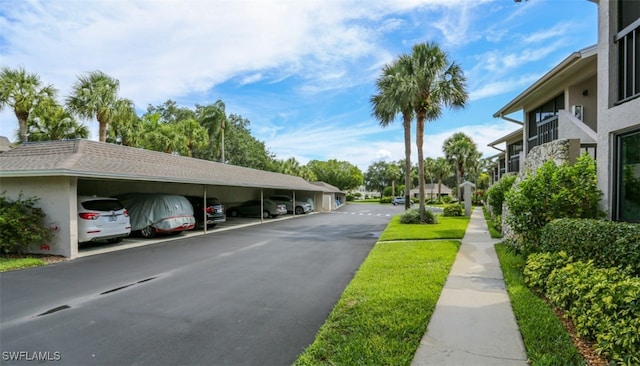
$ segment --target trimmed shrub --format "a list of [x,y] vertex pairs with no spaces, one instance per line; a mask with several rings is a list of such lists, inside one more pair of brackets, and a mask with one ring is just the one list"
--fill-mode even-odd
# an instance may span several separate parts
[[24,199],[21,193],[16,201],[5,197],[4,194],[0,196],[0,250],[3,254],[14,253],[21,254],[36,246],[47,245],[52,238],[52,232],[45,224],[45,212],[40,208],[34,206],[40,198],[34,197]]
[[604,216],[598,205],[602,193],[597,187],[597,183],[595,161],[585,153],[574,165],[564,164],[557,167],[553,161],[548,161],[539,168],[535,174],[528,177],[508,191],[505,196],[505,202],[509,210],[509,214],[505,219],[516,235],[516,240],[512,241],[518,250],[525,254],[535,252],[538,244],[541,230],[548,222],[558,218],[598,218]]
[[640,224],[636,224],[590,219],[569,219],[565,218],[552,221],[541,230],[540,243],[538,250],[542,251],[555,252],[565,251],[577,260],[593,260],[598,267],[616,267],[625,268],[635,275],[640,277]]
[[449,216],[447,217],[456,216],[463,216],[464,210],[463,206],[460,204],[448,204],[444,206],[443,211],[443,216]]
[[640,360],[640,279],[616,268],[597,268],[593,261],[580,261],[572,262],[572,258],[562,251],[557,253],[539,253],[530,255],[524,270],[525,282],[536,290],[542,290],[553,305],[563,309],[572,320],[579,336],[596,342],[596,350],[614,363],[627,364],[638,364]]
[[425,221],[423,222],[420,221],[420,216],[419,209],[415,208],[416,209],[411,209],[407,210],[401,215],[400,219],[400,223],[407,224],[437,224],[437,219],[436,215],[432,212],[428,210],[425,211]]
[[392,199],[392,197],[388,196],[384,196],[380,198],[380,203],[383,204],[387,203],[391,203]]
[[451,203],[453,199],[452,198],[451,196],[445,195],[440,198],[440,201],[445,204],[447,204]]
[[499,181],[490,187],[486,192],[487,200],[488,205],[490,206],[492,215],[496,216],[498,215],[502,215],[502,207],[505,199],[505,195],[512,187],[515,181],[516,176],[512,174],[508,174],[502,176]]

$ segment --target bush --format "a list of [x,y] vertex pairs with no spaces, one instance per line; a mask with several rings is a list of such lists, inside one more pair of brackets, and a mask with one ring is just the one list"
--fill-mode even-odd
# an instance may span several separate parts
[[407,210],[401,215],[400,219],[400,223],[407,224],[418,224],[422,223],[427,224],[437,224],[437,219],[436,215],[432,212],[428,210],[425,211],[425,221],[423,222],[420,221],[420,216],[419,209],[415,208],[416,209],[411,209]]
[[443,211],[443,216],[451,217],[454,216],[463,216],[464,210],[463,206],[460,204],[448,204],[444,206]]
[[514,241],[516,248],[526,254],[534,251],[538,243],[541,229],[549,222],[558,218],[598,218],[604,216],[598,205],[602,193],[597,187],[597,183],[595,161],[585,153],[574,165],[564,164],[557,167],[553,161],[548,161],[540,167],[534,175],[529,176],[505,194],[505,202],[509,210],[509,215],[505,218],[516,236]]
[[388,196],[384,196],[380,198],[380,203],[382,204],[391,203],[392,199],[392,197]]
[[44,223],[45,215],[44,211],[40,208],[34,206],[39,199],[35,197],[24,199],[21,193],[16,201],[6,198],[3,193],[0,197],[0,250],[3,254],[14,253],[20,254],[35,246],[48,243],[52,238],[52,232]]
[[440,197],[440,201],[445,204],[448,204],[452,202],[452,197],[447,195]]
[[355,200],[355,196],[351,194],[347,194],[346,196],[346,200],[347,202],[351,202]]
[[616,267],[627,268],[633,275],[640,276],[640,225],[636,224],[590,219],[557,219],[546,225],[541,231],[539,251],[557,252],[564,251],[577,260],[593,260],[598,267]]
[[555,306],[565,310],[574,323],[578,335],[596,342],[596,350],[613,362],[627,364],[638,364],[640,360],[640,303],[640,279],[616,268],[597,268],[592,261],[580,261],[574,262],[564,252],[534,254],[530,255],[524,270],[526,284],[545,291],[547,299]]
[[490,206],[492,215],[496,216],[498,215],[502,215],[502,208],[506,193],[511,189],[515,181],[516,176],[512,174],[508,174],[502,176],[498,182],[493,185],[488,189],[486,193],[488,206]]

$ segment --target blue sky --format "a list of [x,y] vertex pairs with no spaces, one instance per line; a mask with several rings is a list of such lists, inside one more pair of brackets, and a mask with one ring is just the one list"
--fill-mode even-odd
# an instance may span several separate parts
[[[465,72],[470,99],[466,110],[446,112],[442,118],[425,126],[425,157],[442,156],[442,142],[458,130],[470,135],[486,157],[497,152],[485,145],[516,129],[518,125],[491,117],[494,113],[574,51],[597,43],[597,5],[587,0],[531,0],[517,4],[512,0],[409,0],[405,1],[289,0],[160,0],[138,1],[110,0],[0,0],[0,66],[22,67],[58,89],[61,102],[80,74],[98,69],[120,81],[120,96],[133,100],[140,115],[148,105],[160,105],[170,98],[186,108],[223,99],[228,113],[238,114],[251,121],[252,134],[280,159],[294,157],[299,161],[338,159],[349,161],[364,170],[377,160],[398,160],[404,157],[403,135],[400,120],[383,129],[371,116],[370,98],[375,92],[375,81],[384,65],[420,42],[436,42]],[[0,134],[13,140],[18,121],[9,107],[0,111]],[[97,139],[97,121],[83,121],[92,131],[91,139]],[[417,157],[414,145],[412,159]]]

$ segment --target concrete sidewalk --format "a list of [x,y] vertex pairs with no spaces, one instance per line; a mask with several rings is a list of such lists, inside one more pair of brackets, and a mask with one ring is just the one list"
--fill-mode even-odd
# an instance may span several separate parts
[[494,247],[497,240],[491,238],[481,208],[476,207],[473,211],[459,251],[430,321],[428,328],[412,361],[412,366],[439,365],[527,365],[527,359],[524,347],[505,286],[502,273]]

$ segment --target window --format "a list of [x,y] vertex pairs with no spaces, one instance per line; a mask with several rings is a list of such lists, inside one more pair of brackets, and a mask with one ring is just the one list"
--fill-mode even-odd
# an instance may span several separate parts
[[617,136],[616,142],[617,148],[616,180],[615,189],[616,189],[615,218],[620,221],[635,222],[640,223],[640,129],[633,132]]
[[619,60],[618,79],[618,102],[622,102],[640,95],[640,1],[618,1],[618,32],[615,37],[615,41],[618,45],[618,56]]

